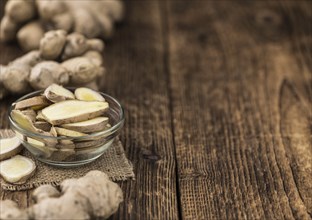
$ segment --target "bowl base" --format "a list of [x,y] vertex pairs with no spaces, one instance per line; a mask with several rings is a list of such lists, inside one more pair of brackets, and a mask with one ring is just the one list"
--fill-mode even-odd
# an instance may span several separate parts
[[88,164],[94,161],[104,154],[104,151],[102,154],[98,155],[95,157],[89,159],[77,161],[69,162],[54,161],[46,160],[42,158],[35,158],[38,160],[44,163],[55,167],[68,168],[78,167],[83,165]]

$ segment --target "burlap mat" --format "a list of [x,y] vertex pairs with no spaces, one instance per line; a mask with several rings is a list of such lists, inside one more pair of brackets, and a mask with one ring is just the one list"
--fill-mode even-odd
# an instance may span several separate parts
[[[56,186],[60,184],[64,179],[81,177],[91,170],[99,170],[105,172],[109,176],[111,180],[116,181],[123,181],[129,179],[134,179],[133,168],[131,162],[127,159],[122,145],[120,141],[116,140],[110,148],[106,150],[104,154],[99,158],[92,163],[77,167],[73,168],[57,168],[43,163],[39,161],[34,159],[30,153],[25,149],[19,154],[29,157],[34,160],[37,166],[36,173],[24,184],[20,185],[16,185],[10,184],[6,182],[1,177],[0,183],[2,189],[12,191],[17,191],[31,189],[44,184],[50,184]],[[6,129],[0,129],[0,137],[4,138],[14,136],[13,131]]]

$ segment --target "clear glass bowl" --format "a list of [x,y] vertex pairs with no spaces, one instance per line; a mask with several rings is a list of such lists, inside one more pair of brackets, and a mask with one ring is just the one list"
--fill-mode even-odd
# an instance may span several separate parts
[[[124,110],[118,101],[112,97],[104,93],[100,93],[109,104],[109,109],[104,115],[109,118],[110,128],[99,132],[95,132],[84,136],[76,137],[64,137],[66,136],[54,137],[48,136],[32,132],[21,127],[15,122],[11,116],[11,112],[14,108],[16,102],[36,96],[41,95],[44,91],[36,91],[22,97],[12,104],[9,110],[9,115],[10,127],[20,139],[22,143],[33,156],[40,161],[54,166],[63,167],[72,167],[90,163],[98,158],[111,146],[124,124]],[[73,92],[74,88],[68,88]]]

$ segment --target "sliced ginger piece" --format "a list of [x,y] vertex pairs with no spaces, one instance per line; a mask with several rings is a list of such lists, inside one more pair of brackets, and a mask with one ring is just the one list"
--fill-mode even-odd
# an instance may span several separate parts
[[90,101],[72,100],[68,100],[53,104],[43,109],[41,113],[46,120],[53,125],[58,125],[77,122],[88,120],[94,118],[103,114],[109,107],[107,102]]
[[22,184],[26,182],[34,173],[36,169],[36,166],[34,162],[30,159],[26,157],[18,155],[16,155],[10,159],[0,162],[0,173],[4,180],[10,183],[17,184]]
[[37,112],[36,120],[41,121],[45,121],[46,120],[42,114],[41,110]]
[[49,100],[55,103],[58,102],[68,100],[75,99],[75,95],[69,90],[61,86],[56,84],[53,84],[49,86],[44,92],[45,97]]
[[79,132],[63,128],[55,127],[55,129],[58,135],[63,136],[74,137],[78,137],[85,136],[86,134]]
[[54,148],[52,148],[48,146],[43,142],[29,137],[27,137],[27,141],[31,146],[33,148],[32,151],[35,155],[43,157],[46,158],[52,157],[50,156],[57,150]]
[[31,119],[31,121],[35,122],[37,114],[36,113],[33,109],[29,108],[29,109],[22,110],[22,113]]
[[78,100],[89,101],[105,101],[104,97],[99,93],[91,89],[84,87],[80,87],[82,88],[77,88],[75,91],[75,95]]
[[7,159],[13,156],[14,156],[20,152],[23,148],[21,144],[21,142],[18,137],[15,136],[15,137],[3,139],[0,139],[0,161]]
[[45,147],[45,143],[42,142],[32,138],[28,137],[27,138],[27,142],[32,145],[40,146],[41,147]]
[[11,115],[15,122],[21,127],[26,130],[33,132],[40,133],[40,130],[38,129],[34,126],[32,121],[31,118],[24,114],[22,111],[18,110],[12,110]]
[[18,110],[22,109],[31,108],[35,110],[38,110],[43,108],[49,105],[51,103],[45,98],[47,97],[41,96],[37,96],[30,98],[20,101],[15,104],[15,109]]
[[[47,136],[53,136],[48,132],[46,132],[40,129],[35,127],[33,123],[29,117],[25,115],[19,110],[12,110],[11,115],[14,121],[22,128],[26,130],[30,131],[34,133],[41,134]],[[57,144],[57,140],[50,138],[46,138],[41,140],[47,144],[47,145],[52,146]]]
[[89,133],[94,132],[101,131],[105,129],[109,119],[106,117],[99,117],[85,121],[73,123],[65,124],[61,125],[62,127],[76,131],[81,132]]

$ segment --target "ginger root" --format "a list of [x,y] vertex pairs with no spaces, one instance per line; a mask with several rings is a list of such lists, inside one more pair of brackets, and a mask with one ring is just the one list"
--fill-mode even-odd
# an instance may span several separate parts
[[44,37],[40,40],[40,50],[41,56],[45,59],[50,60],[54,60],[58,58],[61,53],[66,42],[66,37],[67,33],[63,30],[58,30],[56,31],[50,31],[46,33],[45,33]]
[[90,219],[106,219],[116,212],[120,204],[123,200],[123,196],[121,188],[115,183],[109,180],[108,176],[103,172],[94,170],[88,173],[83,177],[76,179],[67,179],[61,183],[61,190],[60,192],[55,188],[51,186],[40,186],[34,191],[33,195],[37,203],[29,208],[23,210],[19,209],[16,204],[9,200],[1,202],[0,217],[7,219],[14,219],[18,218],[23,219]]
[[30,51],[38,49],[40,44],[40,40],[43,38],[45,30],[44,32],[44,30],[41,23],[38,21],[32,21],[21,28],[17,33],[17,37],[20,47],[25,51]]
[[[17,59],[5,66],[1,65],[0,68],[0,100],[9,93],[16,94],[23,94],[35,89],[44,89],[53,83],[63,85],[78,86],[88,86],[97,89],[96,81],[104,72],[102,57],[100,53],[104,48],[104,43],[98,39],[87,39],[82,34],[74,33],[68,35],[64,30],[48,31],[40,41],[40,49],[32,51]],[[35,45],[29,45],[29,47],[33,47]]]
[[33,67],[30,74],[29,79],[28,79],[31,86],[35,89],[44,89],[48,87],[50,85],[54,83],[62,85],[64,85],[68,84],[70,75],[70,72],[60,64],[54,61],[44,61],[40,63],[39,63]]
[[[8,42],[16,39],[18,33],[23,29],[23,38],[30,42],[33,35],[37,36],[43,31],[61,29],[70,32],[77,32],[89,38],[99,37],[102,38],[107,38],[111,37],[113,33],[114,23],[121,21],[124,15],[124,6],[122,0],[89,1],[81,0],[69,1],[71,0],[60,0],[56,1],[48,0],[8,0],[5,9],[5,13],[0,25],[0,39],[5,42]],[[22,48],[27,51],[31,49],[39,49],[39,47],[36,48],[25,46],[23,41],[19,41]],[[35,22],[41,25],[35,28],[29,25],[29,22]],[[33,32],[29,31],[32,27]],[[36,45],[34,42],[32,46]]]
[[12,93],[17,94],[22,94],[31,91],[31,88],[28,82],[28,80],[30,72],[32,66],[41,60],[40,55],[38,51],[32,51],[10,63],[8,66],[4,66],[1,70],[1,74],[0,81],[7,90]]
[[14,40],[18,31],[21,26],[35,17],[37,12],[36,6],[34,1],[32,0],[10,0],[12,1],[8,1],[5,7],[5,15],[1,21],[0,26],[0,39],[4,42],[8,42]]
[[17,203],[11,200],[3,200],[5,201],[1,201],[0,206],[0,219],[12,219],[27,220],[29,219],[28,216],[27,212],[23,212],[25,211],[19,209]]

